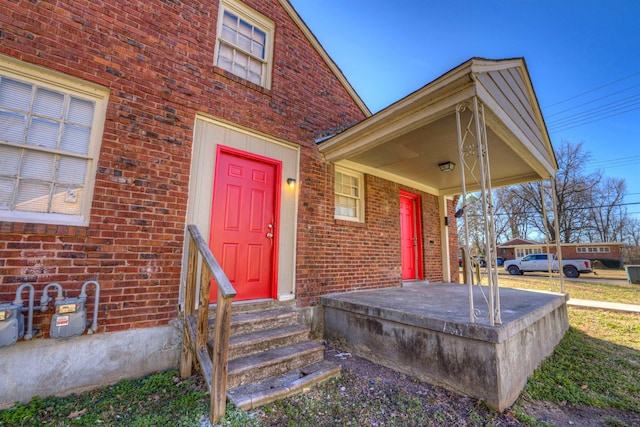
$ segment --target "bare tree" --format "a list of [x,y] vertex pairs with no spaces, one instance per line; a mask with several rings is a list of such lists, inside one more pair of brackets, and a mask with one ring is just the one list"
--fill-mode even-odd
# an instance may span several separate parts
[[592,209],[589,210],[590,215],[589,219],[593,227],[590,241],[606,242],[621,241],[623,236],[623,230],[627,216],[626,210],[621,204],[626,193],[626,184],[624,179],[612,178],[610,177],[603,180],[599,185],[595,187],[592,193]]
[[[584,171],[586,163],[590,160],[590,153],[582,150],[582,143],[574,144],[564,140],[556,154],[559,168],[555,178],[555,185],[559,231],[559,240],[564,243],[575,243],[585,236],[591,226],[589,210],[593,203],[592,193],[602,179],[601,172],[588,174]],[[528,216],[527,221],[534,231],[543,235],[546,229],[552,242],[556,240],[554,223],[556,219],[553,215],[552,208],[552,193],[549,182],[544,182],[544,200],[540,190],[539,183],[528,183],[510,188],[511,197],[519,200]],[[548,215],[544,216],[543,203]]]

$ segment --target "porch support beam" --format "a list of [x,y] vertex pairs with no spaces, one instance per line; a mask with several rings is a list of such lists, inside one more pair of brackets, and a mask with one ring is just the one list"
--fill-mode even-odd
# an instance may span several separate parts
[[451,282],[451,248],[449,240],[449,224],[450,218],[446,220],[448,216],[448,204],[449,198],[444,196],[439,196],[438,199],[440,216],[441,242],[441,256],[442,262],[443,282],[447,283]]

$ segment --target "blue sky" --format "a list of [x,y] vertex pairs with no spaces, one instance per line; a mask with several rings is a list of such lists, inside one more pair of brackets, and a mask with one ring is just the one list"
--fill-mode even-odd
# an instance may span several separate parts
[[583,143],[584,148],[592,154],[589,170],[602,169],[605,175],[626,179],[628,212],[640,219],[640,0],[448,0],[439,2],[420,0],[289,0],[370,109],[375,112],[400,99],[474,56],[492,59],[524,57],[554,146],[558,146],[564,140]]

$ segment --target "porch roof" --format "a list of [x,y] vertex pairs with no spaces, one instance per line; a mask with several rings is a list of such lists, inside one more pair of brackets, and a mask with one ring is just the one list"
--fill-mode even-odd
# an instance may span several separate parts
[[[557,170],[557,164],[535,93],[523,58],[496,60],[472,58],[422,88],[348,129],[320,143],[319,148],[327,160],[346,167],[396,182],[440,196],[460,194],[462,185],[459,172],[458,135],[456,121],[456,108],[460,105],[467,105],[462,121],[470,117],[470,102],[475,96],[484,107],[492,186],[496,187],[552,178]],[[447,173],[440,171],[438,164],[448,161],[456,163],[456,171]],[[479,191],[479,184],[466,182],[467,191]]]

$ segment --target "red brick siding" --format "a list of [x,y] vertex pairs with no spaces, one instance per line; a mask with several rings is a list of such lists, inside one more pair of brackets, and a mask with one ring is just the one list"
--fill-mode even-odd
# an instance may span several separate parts
[[[363,114],[276,0],[244,2],[276,22],[271,91],[248,83],[212,66],[218,1],[130,1],[118,0],[41,2],[0,0],[0,53],[108,87],[110,94],[89,227],[61,227],[36,224],[0,223],[0,301],[12,300],[19,283],[35,283],[37,296],[46,283],[60,282],[70,296],[77,296],[84,280],[97,280],[101,283],[100,332],[161,325],[176,317],[195,113],[199,111],[302,145],[301,182],[308,183],[318,180],[328,167],[322,163],[313,139],[362,120]],[[302,214],[300,229],[318,231],[327,227]],[[315,192],[301,191],[300,206],[316,205]],[[36,318],[36,327],[46,330],[46,318]],[[378,276],[389,283],[388,273],[380,271]]]
[[365,223],[356,223],[334,219],[333,167],[320,162],[307,162],[307,175],[300,189],[307,201],[300,203],[297,260],[297,295],[300,306],[317,303],[321,295],[329,293],[397,286],[401,285],[401,262],[399,190],[404,189],[421,195],[423,253],[425,279],[433,282],[442,281],[442,274],[438,201],[436,196],[422,193],[370,175],[365,175]]

